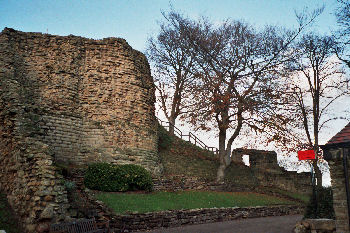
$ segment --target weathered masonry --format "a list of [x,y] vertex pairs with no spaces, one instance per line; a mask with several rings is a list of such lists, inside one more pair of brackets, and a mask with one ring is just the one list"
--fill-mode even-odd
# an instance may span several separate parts
[[245,149],[240,148],[232,150],[232,161],[238,163],[242,163],[242,155],[249,155],[250,167],[254,175],[257,179],[260,185],[265,186],[276,187],[284,190],[288,190],[294,192],[299,192],[308,194],[312,192],[311,179],[311,174],[306,172],[300,173],[295,172],[297,171],[288,171],[278,165],[277,158],[277,153],[274,151],[269,151],[250,149]]
[[332,179],[333,201],[333,205],[335,213],[336,219],[336,232],[346,233],[350,232],[349,224],[350,220],[349,218],[350,206],[350,186],[349,182],[350,172],[350,122],[342,130],[329,140],[327,144],[321,147],[324,152],[324,158],[327,160],[330,167],[331,179]]
[[[67,161],[78,164],[101,160],[117,163],[134,163],[142,165],[155,172],[157,168],[156,121],[154,114],[155,90],[148,63],[143,54],[132,49],[125,40],[116,38],[109,38],[101,40],[94,40],[73,36],[62,37],[38,33],[26,33],[5,29],[1,34],[1,82],[15,82],[21,89],[20,95],[23,100],[23,107],[33,114],[37,113],[36,118],[32,119],[40,131],[40,138],[42,142],[48,145],[54,154],[55,159]],[[12,90],[8,88],[2,89],[3,93],[8,93]]]
[[52,164],[63,162],[78,166],[97,161],[105,161],[118,164],[129,163],[142,165],[155,174],[161,173],[161,166],[158,162],[157,147],[157,122],[154,115],[155,89],[147,60],[143,54],[132,49],[125,40],[117,38],[107,38],[100,41],[73,36],[56,36],[38,33],[27,33],[5,28],[0,35],[0,189],[6,193],[10,202],[27,226],[35,227],[40,223],[64,218],[68,205],[64,187],[58,182],[60,177]]

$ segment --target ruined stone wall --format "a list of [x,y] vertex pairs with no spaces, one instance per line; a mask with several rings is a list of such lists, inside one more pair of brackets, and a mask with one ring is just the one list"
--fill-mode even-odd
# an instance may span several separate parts
[[[335,212],[336,222],[336,232],[348,233],[350,232],[348,211],[348,207],[346,189],[346,183],[344,171],[343,158],[344,156],[348,156],[347,161],[347,167],[350,168],[350,148],[337,148],[325,149],[321,148],[324,150],[324,156],[328,163],[330,168],[333,196],[333,207]],[[350,177],[350,170],[348,170],[348,177]]]
[[157,123],[154,114],[155,90],[148,63],[143,54],[132,49],[123,39],[111,38],[95,40],[72,36],[64,37],[38,33],[25,33],[6,28],[0,34],[0,122],[1,126],[0,133],[0,189],[6,193],[9,201],[30,231],[37,226],[43,228],[44,223],[62,220],[66,214],[68,206],[66,192],[60,181],[61,177],[53,164],[62,162],[79,166],[86,166],[89,162],[102,161],[120,164],[127,163],[139,164],[156,174],[161,173],[161,166],[158,162],[157,147]]
[[267,186],[274,186],[286,190],[292,191],[294,192],[311,193],[312,189],[311,182],[311,173],[298,173],[295,171],[288,171],[278,165],[276,152],[272,151],[273,152],[257,153],[249,156],[251,167],[254,171],[256,177],[262,185]]
[[[49,145],[54,154],[56,160],[74,163],[80,165],[95,161],[106,161],[119,164],[130,163],[142,165],[157,175],[161,170],[157,155],[157,142],[156,119],[154,115],[155,90],[148,63],[143,54],[132,49],[123,39],[111,38],[100,40],[95,40],[72,36],[65,37],[36,33],[26,33],[5,29],[0,36],[4,38],[4,43],[15,51],[15,56],[24,78],[32,87],[34,101],[38,103],[43,113],[41,127],[44,131],[41,138],[43,142]],[[17,73],[18,67],[11,67]],[[10,62],[3,66],[11,66]]]
[[62,181],[62,177],[53,165],[53,156],[48,146],[39,140],[43,132],[40,128],[41,116],[40,109],[33,100],[32,96],[31,87],[26,83],[22,72],[18,62],[14,58],[16,53],[10,47],[6,45],[6,38],[0,36],[0,112],[0,191],[5,193],[9,202],[17,214],[20,220],[19,224],[28,232],[41,232],[48,229],[49,223],[64,220],[67,216],[69,206],[65,189]]
[[277,187],[284,190],[288,190],[294,192],[311,193],[312,189],[311,182],[311,173],[298,173],[295,171],[288,171],[278,165],[277,156],[276,152],[272,151],[254,150],[240,149],[236,149],[232,152],[233,154],[233,161],[235,162],[242,161],[242,155],[248,154],[249,156],[250,167],[254,175],[257,179],[260,185],[265,186]]

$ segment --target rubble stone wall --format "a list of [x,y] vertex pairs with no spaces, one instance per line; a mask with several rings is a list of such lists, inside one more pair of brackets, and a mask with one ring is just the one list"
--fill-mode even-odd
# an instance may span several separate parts
[[[39,128],[42,118],[38,108],[31,98],[29,86],[26,86],[22,79],[11,69],[0,69],[0,86],[1,90],[0,95],[0,175],[0,191],[5,193],[9,202],[17,214],[20,220],[20,224],[26,232],[42,232],[48,229],[50,223],[64,220],[67,216],[69,205],[67,198],[67,194],[62,181],[62,177],[52,165],[54,161],[52,154],[47,144],[42,143],[39,138],[43,131]],[[3,64],[4,57],[0,55],[0,64]],[[4,47],[0,46],[0,54],[4,53]],[[3,42],[0,36],[0,44]]]
[[[330,168],[333,196],[333,207],[335,212],[336,222],[335,220],[336,228],[336,232],[349,233],[350,231],[349,224],[348,207],[346,189],[346,185],[343,162],[343,157],[350,154],[350,149],[348,148],[343,149],[336,148],[325,151],[325,156]],[[347,167],[350,168],[350,160],[349,155],[347,161]],[[348,170],[348,177],[350,177],[350,170]]]
[[5,28],[0,34],[0,126],[0,190],[6,193],[10,203],[20,216],[29,231],[36,227],[45,228],[44,223],[59,221],[66,215],[68,205],[66,192],[54,164],[62,162],[78,166],[85,166],[91,162],[102,161],[120,164],[131,163],[141,165],[157,176],[162,170],[157,153],[157,122],[154,114],[155,88],[147,60],[143,54],[131,48],[124,39],[108,38],[101,40],[96,40],[73,36],[57,36],[39,33],[27,33]]
[[257,179],[260,185],[265,186],[275,187],[294,192],[301,192],[306,194],[311,193],[312,189],[311,182],[311,173],[298,173],[295,171],[288,171],[278,165],[277,156],[276,152],[272,151],[255,150],[243,149],[236,149],[232,152],[233,154],[233,162],[242,162],[242,156],[246,154],[249,155],[250,168],[251,168],[254,175]]
[[272,151],[273,152],[260,154],[258,153],[250,156],[250,163],[253,170],[254,174],[259,181],[261,185],[266,186],[272,186],[280,188],[288,191],[305,193],[306,194],[311,193],[312,189],[311,178],[311,174],[306,172],[300,173],[295,172],[297,171],[288,171],[278,165],[276,152]]
[[[9,46],[14,53],[11,59],[16,61],[16,67],[11,60],[4,61],[1,67],[21,75],[31,88],[33,101],[42,109],[42,123],[41,127],[44,131],[41,137],[42,141],[49,145],[54,154],[56,160],[82,165],[95,161],[106,161],[119,164],[130,163],[142,165],[157,175],[161,171],[157,155],[157,142],[156,119],[154,114],[155,88],[147,60],[142,53],[132,49],[125,40],[117,38],[108,38],[101,40],[95,40],[72,36],[64,37],[38,33],[25,33],[6,28],[1,34],[2,42],[1,47]],[[2,56],[6,56],[6,50]]]

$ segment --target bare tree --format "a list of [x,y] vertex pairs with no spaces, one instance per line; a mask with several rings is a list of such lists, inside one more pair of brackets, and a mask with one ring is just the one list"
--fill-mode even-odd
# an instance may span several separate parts
[[337,39],[337,44],[336,53],[339,59],[343,61],[349,68],[350,66],[349,46],[350,44],[350,2],[348,1],[342,0],[338,0],[339,6],[335,14],[337,19],[337,21],[339,28],[335,34],[335,38]]
[[313,163],[318,182],[318,186],[322,186],[322,174],[318,166],[322,161],[322,157],[319,148],[319,136],[322,129],[331,121],[340,118],[332,114],[331,109],[332,105],[345,96],[350,94],[349,84],[350,80],[344,74],[340,62],[336,57],[334,53],[335,42],[333,38],[328,36],[321,36],[310,33],[302,37],[295,50],[299,54],[295,54],[296,62],[291,70],[295,71],[287,81],[288,82],[290,103],[287,114],[295,120],[291,124],[295,130],[301,129],[303,133],[299,135],[301,144],[304,144],[304,148],[313,149],[317,156]]
[[192,78],[190,71],[193,65],[193,61],[191,56],[189,56],[189,48],[186,43],[186,41],[179,32],[179,31],[173,28],[171,24],[160,24],[160,32],[156,38],[148,38],[148,46],[146,54],[151,62],[154,76],[156,81],[156,85],[158,92],[159,104],[166,117],[170,123],[169,128],[169,132],[173,134],[174,132],[174,126],[178,117],[186,111],[186,106],[189,104],[188,97],[190,91],[189,84]]
[[[171,12],[167,18],[187,41],[186,45],[190,46],[191,55],[196,67],[194,74],[195,79],[192,83],[193,93],[192,97],[195,104],[191,106],[191,110],[187,115],[190,122],[197,127],[210,130],[212,126],[219,130],[219,154],[220,164],[217,174],[217,181],[223,181],[226,167],[231,163],[231,146],[245,124],[257,130],[262,130],[282,122],[277,120],[269,121],[278,108],[280,91],[277,84],[278,71],[280,66],[289,61],[288,52],[288,47],[300,32],[306,24],[300,22],[300,28],[293,33],[274,27],[267,27],[259,32],[246,23],[238,21],[225,21],[221,26],[214,26],[209,20],[204,18],[198,21],[188,19],[175,12]],[[305,17],[300,19],[305,22]]]

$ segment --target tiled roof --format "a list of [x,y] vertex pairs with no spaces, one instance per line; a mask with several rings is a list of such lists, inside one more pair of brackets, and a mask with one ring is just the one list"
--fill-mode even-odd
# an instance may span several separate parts
[[343,143],[349,142],[350,144],[350,123],[348,123],[344,128],[329,140],[326,145],[332,144]]

